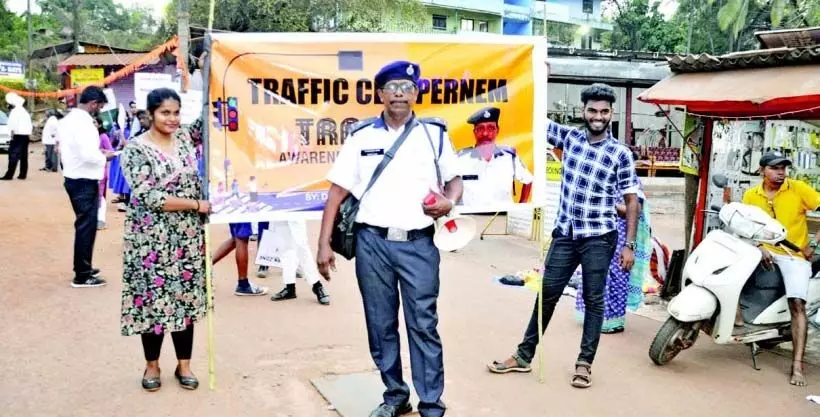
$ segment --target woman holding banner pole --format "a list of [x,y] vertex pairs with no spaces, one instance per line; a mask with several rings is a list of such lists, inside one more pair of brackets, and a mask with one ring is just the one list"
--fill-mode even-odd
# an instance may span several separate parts
[[199,139],[201,121],[197,121],[188,129],[180,129],[180,98],[173,90],[157,89],[148,94],[147,106],[153,120],[150,130],[130,142],[126,147],[122,156],[123,171],[132,191],[132,198],[126,215],[123,251],[124,272],[123,277],[121,331],[123,335],[141,335],[146,363],[141,386],[148,391],[155,391],[161,388],[159,357],[165,332],[171,332],[178,360],[175,376],[181,386],[192,390],[198,388],[198,381],[190,369],[194,324],[206,312],[205,259],[205,215],[211,211],[209,201],[201,200],[202,186],[197,167],[196,143]]

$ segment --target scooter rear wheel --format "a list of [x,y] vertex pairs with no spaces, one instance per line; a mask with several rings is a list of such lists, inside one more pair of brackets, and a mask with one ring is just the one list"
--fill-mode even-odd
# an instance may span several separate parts
[[694,345],[699,335],[699,326],[696,326],[697,323],[686,323],[679,321],[673,317],[669,317],[658,331],[649,349],[649,356],[656,365],[661,366],[666,364],[676,357],[680,352]]

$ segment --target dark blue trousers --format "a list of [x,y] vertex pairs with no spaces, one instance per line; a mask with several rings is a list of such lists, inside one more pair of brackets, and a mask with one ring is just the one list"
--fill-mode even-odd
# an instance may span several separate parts
[[364,307],[370,352],[385,385],[384,402],[391,405],[400,405],[410,398],[409,388],[403,379],[398,326],[398,309],[402,304],[407,329],[413,382],[420,400],[418,408],[423,417],[436,417],[444,415],[445,407],[441,400],[444,387],[444,377],[442,345],[438,332],[437,299],[439,292],[439,272],[440,254],[430,237],[404,242],[387,241],[371,229],[363,228],[357,232],[356,263],[356,272]]
[[[580,263],[582,267],[582,281],[585,306],[585,317],[578,361],[591,364],[594,360],[599,342],[603,322],[605,286],[611,260],[615,250],[617,241],[617,231],[600,236],[577,239],[563,235],[556,229],[552,235],[553,240],[546,258],[542,287],[542,291],[544,299],[542,309],[542,333],[547,327],[553,314],[555,307],[571,277]],[[518,347],[517,355],[525,361],[532,362],[539,339],[538,318],[538,301],[537,296],[534,309],[522,342]]]

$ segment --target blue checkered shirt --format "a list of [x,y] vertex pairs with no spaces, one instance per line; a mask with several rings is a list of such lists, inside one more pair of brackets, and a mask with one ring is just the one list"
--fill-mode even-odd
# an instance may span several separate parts
[[594,144],[590,144],[585,131],[550,122],[547,129],[547,139],[549,143],[563,151],[562,160],[562,172],[561,195],[555,226],[562,235],[577,239],[603,235],[616,229],[617,220],[616,203],[623,194],[636,194],[639,189],[639,183],[632,157],[631,151],[608,133],[606,139]]

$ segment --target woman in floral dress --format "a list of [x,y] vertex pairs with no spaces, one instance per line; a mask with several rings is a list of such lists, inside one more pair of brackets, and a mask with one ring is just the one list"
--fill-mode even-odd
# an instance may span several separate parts
[[180,98],[173,90],[159,88],[148,95],[147,106],[152,118],[151,129],[128,143],[122,155],[123,172],[132,190],[125,221],[123,257],[124,265],[121,328],[122,335],[141,335],[146,362],[142,385],[147,391],[157,391],[161,386],[158,360],[165,333],[171,333],[178,361],[175,376],[184,389],[197,389],[198,383],[190,368],[194,323],[205,313],[206,305],[204,250],[204,214],[211,212],[209,203],[201,199],[201,183],[198,174],[196,149],[200,123],[196,123],[189,129],[180,129]]

